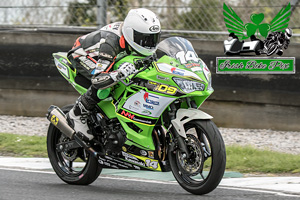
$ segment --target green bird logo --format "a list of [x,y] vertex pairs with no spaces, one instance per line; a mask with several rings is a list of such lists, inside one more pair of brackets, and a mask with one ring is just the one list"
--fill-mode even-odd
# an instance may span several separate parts
[[[279,31],[284,32],[287,27],[288,27],[288,23],[290,19],[291,11],[291,7],[290,3],[284,8],[281,9],[271,22],[270,24],[266,23],[261,23],[264,19],[264,14],[262,13],[257,14],[253,14],[249,17],[253,23],[246,23],[244,26],[244,23],[239,17],[233,10],[230,6],[227,6],[224,2],[223,7],[223,12],[225,24],[227,28],[229,33],[233,33],[241,40],[247,39],[256,33],[256,37],[260,37],[259,34],[263,37],[266,38],[269,32],[276,32],[274,31],[281,32]],[[246,32],[246,35],[243,33]]]

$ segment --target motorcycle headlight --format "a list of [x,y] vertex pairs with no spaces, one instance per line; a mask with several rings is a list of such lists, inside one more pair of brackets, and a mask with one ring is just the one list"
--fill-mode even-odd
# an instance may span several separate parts
[[203,91],[205,89],[205,85],[202,83],[197,82],[195,81],[191,81],[186,79],[178,78],[174,77],[173,79],[174,81],[179,87],[181,89],[186,93],[190,93],[196,91]]

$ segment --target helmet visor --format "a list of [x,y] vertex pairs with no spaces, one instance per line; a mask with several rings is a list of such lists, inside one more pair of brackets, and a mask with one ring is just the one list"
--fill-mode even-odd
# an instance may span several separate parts
[[160,39],[160,31],[159,33],[149,34],[145,33],[141,33],[137,31],[134,30],[134,42],[141,46],[145,48],[150,49],[157,46],[158,43]]

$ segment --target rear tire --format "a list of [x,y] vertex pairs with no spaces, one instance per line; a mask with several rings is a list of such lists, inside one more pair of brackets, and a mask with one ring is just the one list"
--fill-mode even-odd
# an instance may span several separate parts
[[200,195],[206,194],[214,190],[219,184],[224,174],[226,162],[226,157],[225,146],[221,135],[215,124],[210,120],[194,120],[185,124],[185,130],[187,135],[186,144],[191,155],[189,159],[182,158],[179,148],[173,150],[169,150],[168,154],[172,172],[179,184],[187,191],[193,194]]
[[[71,140],[63,134],[54,125],[50,124],[48,129],[47,140],[47,146],[48,156],[51,164],[55,172],[59,177],[60,179],[69,184],[82,185],[86,185],[90,184],[96,180],[102,171],[102,167],[98,163],[94,156],[91,155],[82,148],[78,148],[74,150],[67,152],[58,152],[56,148],[58,143],[69,141]],[[62,112],[67,113],[74,105],[69,105],[62,108]],[[79,163],[79,159],[84,162]]]

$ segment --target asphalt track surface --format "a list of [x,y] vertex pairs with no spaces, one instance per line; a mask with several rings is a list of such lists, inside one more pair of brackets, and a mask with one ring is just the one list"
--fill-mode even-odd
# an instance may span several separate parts
[[272,200],[280,200],[299,199],[299,196],[288,195],[272,192],[224,187],[220,186],[212,192],[206,195],[200,196],[192,195],[181,188],[177,183],[145,180],[141,180],[118,177],[100,176],[95,182],[88,186],[83,186],[69,185],[63,182],[52,172],[34,171],[11,169],[0,169],[0,200],[35,200],[70,199],[91,200],[95,199],[99,200],[104,199],[120,199],[124,200],[147,199],[153,199],[157,200],[164,199],[181,199],[198,199],[205,200],[209,199],[228,200],[251,200],[255,199]]

